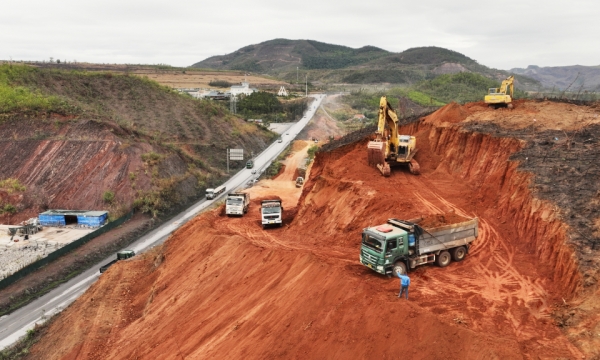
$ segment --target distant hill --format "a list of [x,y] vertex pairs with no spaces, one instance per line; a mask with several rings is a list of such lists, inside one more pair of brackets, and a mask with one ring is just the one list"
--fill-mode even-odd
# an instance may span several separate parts
[[526,68],[512,68],[510,72],[526,76],[539,81],[543,87],[550,88],[556,88],[557,91],[564,90],[570,86],[569,91],[589,90],[594,91],[600,91],[600,66],[583,66],[579,65],[556,67],[542,67],[531,65]]
[[[478,73],[495,80],[501,80],[508,75],[506,71],[491,69],[458,52],[438,47],[424,47],[412,48],[399,53],[394,53],[372,46],[365,46],[357,49],[310,40],[275,39],[258,44],[246,46],[230,54],[211,57],[192,65],[192,67],[225,70],[241,70],[272,75],[292,83],[297,81],[297,68],[310,71],[310,81],[314,83],[344,83],[365,84],[378,83],[411,84],[430,79],[442,74],[450,74],[464,72]],[[516,80],[519,87],[535,88],[540,86],[539,82],[520,75]]]
[[344,46],[328,44],[311,40],[297,40],[275,39],[258,44],[246,46],[230,54],[219,56],[214,56],[193,65],[191,67],[218,69],[244,70],[255,72],[265,72],[285,70],[296,70],[297,66],[307,69],[337,69],[360,64],[391,54],[387,51],[371,46],[367,46],[357,49]]

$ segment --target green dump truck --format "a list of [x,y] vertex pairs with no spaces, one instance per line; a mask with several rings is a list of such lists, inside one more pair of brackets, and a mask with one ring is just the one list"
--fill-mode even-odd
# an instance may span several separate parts
[[453,261],[462,261],[468,252],[470,245],[478,236],[478,218],[469,219],[465,221],[436,227],[424,228],[418,225],[418,220],[402,220],[391,218],[384,224],[363,229],[360,255],[359,259],[362,264],[381,274],[394,275],[398,273],[404,274],[420,265],[434,263],[441,267],[447,266]]
[[124,260],[132,257],[135,256],[135,252],[132,250],[122,250],[124,251],[119,251],[117,254],[117,258],[109,263],[106,264],[99,269],[100,273],[104,272],[111,266],[115,263],[120,260]]

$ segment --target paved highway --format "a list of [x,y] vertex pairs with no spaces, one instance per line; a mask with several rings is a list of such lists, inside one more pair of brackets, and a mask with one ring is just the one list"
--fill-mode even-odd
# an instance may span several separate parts
[[[100,275],[98,270],[100,266],[116,258],[116,253],[95,266],[31,303],[0,319],[0,350],[9,346],[26,334],[27,330],[32,329],[36,323],[43,323],[46,319],[61,311],[70,304],[89,288],[97,279]],[[138,254],[165,241],[172,232],[223,197],[229,192],[246,184],[250,180],[259,176],[250,169],[242,169],[225,183],[226,192],[213,200],[202,199],[166,223],[144,236],[128,247]],[[310,95],[315,98],[304,117],[298,122],[291,125],[281,136],[282,143],[277,141],[272,144],[259,155],[255,157],[255,168],[260,172],[264,171],[279,154],[293,141],[295,137],[306,125],[314,115],[326,95]]]

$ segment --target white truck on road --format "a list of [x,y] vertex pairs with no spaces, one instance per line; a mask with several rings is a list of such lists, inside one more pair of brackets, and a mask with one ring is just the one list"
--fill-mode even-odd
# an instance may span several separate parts
[[248,210],[249,205],[250,201],[250,196],[246,193],[232,193],[228,194],[226,202],[226,215],[230,216],[234,215],[238,215],[243,216]]
[[221,194],[225,192],[226,188],[225,186],[219,186],[219,187],[212,189],[214,188],[207,188],[206,191],[206,198],[209,199],[213,199],[217,197]]

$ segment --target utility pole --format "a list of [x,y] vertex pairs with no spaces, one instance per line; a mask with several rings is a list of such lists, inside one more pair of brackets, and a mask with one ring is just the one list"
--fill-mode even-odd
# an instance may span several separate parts
[[297,85],[299,82],[298,73],[299,67],[297,67]]
[[305,79],[306,93],[305,97],[307,97],[307,75],[306,73]]
[[227,148],[227,173],[229,173],[229,148]]

